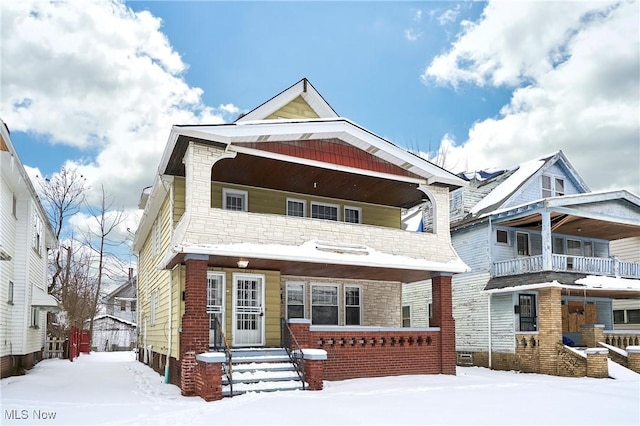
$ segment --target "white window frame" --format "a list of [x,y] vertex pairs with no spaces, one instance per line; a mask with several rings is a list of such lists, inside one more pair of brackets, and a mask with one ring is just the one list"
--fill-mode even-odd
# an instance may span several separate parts
[[[410,328],[412,323],[412,314],[411,305],[402,305],[401,308],[401,324],[403,328]],[[409,313],[408,316],[405,316],[404,313],[405,308],[408,308]],[[405,320],[408,320],[408,325],[405,325]]]
[[[307,201],[302,199],[291,198],[287,197],[286,200],[286,205],[285,207],[287,216],[298,217],[306,217],[307,215]],[[292,215],[290,214],[289,209],[289,202],[298,203],[302,204],[302,216]]]
[[[343,219],[345,223],[363,224],[362,223],[362,208],[353,206],[347,206],[345,205],[343,210]],[[347,210],[357,211],[358,213],[358,221],[356,222],[346,221],[347,215]]]
[[15,219],[17,219],[17,199],[16,195],[12,193],[12,214]]
[[291,318],[289,314],[289,289],[290,285],[302,285],[302,308],[303,314],[302,318],[306,318],[306,283],[302,281],[287,281],[285,285],[285,316],[287,319]]
[[8,304],[13,305],[14,295],[14,283],[13,281],[9,281],[8,289],[7,302]]
[[[314,307],[313,298],[313,294],[314,288],[321,287],[331,287],[335,288],[336,292],[336,303],[337,321],[335,325],[340,325],[340,316],[341,312],[340,307],[340,289],[338,284],[324,283],[312,283],[311,286],[310,300],[311,314],[311,320],[313,325],[313,311]],[[317,306],[335,306],[333,305],[314,305]]]
[[[529,234],[525,232],[516,232],[516,236],[515,239],[516,241],[515,246],[516,254],[519,256],[529,256],[531,255],[531,251]],[[526,238],[527,245],[525,254],[520,254],[519,251],[520,246],[519,245],[518,235],[524,235]]]
[[40,255],[42,254],[43,234],[43,223],[37,212],[34,206],[33,224],[32,248]]
[[221,325],[223,333],[226,329],[226,274],[222,272],[207,271],[207,291],[206,310],[209,317],[209,321],[211,321],[211,315],[217,313],[214,309],[214,305],[209,305],[209,279],[215,277],[221,278],[222,291],[221,292]]
[[[566,187],[564,178],[548,174],[543,174],[540,181],[541,183],[541,192],[542,198],[545,198],[558,196],[562,196],[566,194]],[[548,187],[545,187],[545,179],[549,179],[549,183]],[[562,190],[558,190],[558,182],[561,182]]]
[[340,214],[340,205],[336,204],[320,202],[312,201],[311,202],[310,217],[317,219],[324,220],[329,220],[333,221],[333,219],[329,219],[319,218],[313,216],[313,207],[315,206],[319,206],[335,208],[336,210],[336,220],[334,221],[341,221]]
[[36,307],[31,306],[31,315],[30,328],[38,329],[39,327],[39,322],[40,320],[39,309]]
[[248,193],[247,191],[228,188],[223,188],[222,193],[222,203],[223,209],[228,210],[227,203],[227,195],[235,196],[239,196],[242,200],[242,210],[232,210],[235,211],[239,211],[248,212]]
[[[509,231],[502,229],[496,229],[496,231],[495,236],[496,234],[495,240],[496,244],[505,245],[510,245],[509,232]],[[504,232],[506,235],[507,242],[498,241],[498,232]]]
[[[362,286],[356,285],[345,284],[343,287],[344,308],[344,317],[345,325],[352,326],[362,326],[363,308],[363,293]],[[347,318],[347,307],[356,307],[357,306],[359,311],[358,320],[358,324],[346,324]],[[358,299],[359,305],[347,305],[347,288],[358,288]]]

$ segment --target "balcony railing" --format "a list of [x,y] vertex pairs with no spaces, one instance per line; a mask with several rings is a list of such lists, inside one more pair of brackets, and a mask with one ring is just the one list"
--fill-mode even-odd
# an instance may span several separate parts
[[[552,257],[552,270],[556,272],[574,272],[588,274],[628,278],[640,278],[640,263],[636,262],[622,261],[616,258],[600,258],[553,254]],[[544,271],[542,255],[517,258],[494,262],[492,266],[492,273],[494,277],[507,276]]]

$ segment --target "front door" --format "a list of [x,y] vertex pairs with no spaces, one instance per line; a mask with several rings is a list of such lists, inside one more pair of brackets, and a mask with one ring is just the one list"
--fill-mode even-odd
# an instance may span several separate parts
[[519,303],[520,331],[537,331],[536,299],[535,295],[531,294],[519,294]]
[[215,348],[219,348],[224,346],[223,336],[225,320],[224,310],[225,304],[225,274],[221,273],[207,272],[207,313],[209,316],[209,344]]
[[264,292],[265,288],[263,275],[246,274],[233,274],[234,296],[233,333],[233,346],[264,346]]

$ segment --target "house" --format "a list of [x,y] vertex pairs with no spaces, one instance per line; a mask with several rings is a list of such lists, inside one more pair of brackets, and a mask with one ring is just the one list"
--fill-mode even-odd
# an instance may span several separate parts
[[132,268],[129,268],[129,280],[108,294],[103,301],[105,308],[105,312],[98,315],[94,318],[93,335],[93,350],[102,351],[132,350],[136,347],[137,337],[137,298],[136,283]]
[[18,156],[11,139],[8,127],[3,121],[0,126],[0,276],[0,302],[3,306],[0,310],[0,343],[1,373],[2,377],[18,374],[23,370],[30,368],[41,359],[46,335],[46,312],[58,310],[58,302],[48,294],[47,269],[47,251],[58,243],[42,205],[28,175]]
[[[338,115],[305,78],[230,124],[173,126],[153,186],[143,191],[139,208],[145,209],[133,244],[139,256],[138,294],[140,357],[161,372],[164,365],[166,380],[180,385],[184,394],[193,394],[197,355],[218,347],[243,348],[276,348],[285,346],[283,336],[293,334],[300,347],[322,349],[328,353],[323,378],[329,379],[422,372],[456,374],[449,287],[451,275],[467,270],[449,242],[448,193],[467,184],[464,180],[439,167],[400,148],[351,121]],[[431,328],[401,329],[401,283],[423,280],[431,276],[438,295],[433,305],[438,317]],[[431,232],[410,232],[402,229],[401,212],[424,202],[428,200],[435,213]],[[381,356],[379,363],[356,360],[346,363],[347,348],[354,357]],[[412,350],[414,354],[402,359],[396,351]]]
[[[611,257],[611,245],[616,241],[640,235],[640,197],[626,191],[591,192],[562,151],[554,153],[505,170],[490,170],[461,174],[470,184],[452,192],[450,200],[452,245],[471,271],[453,277],[453,313],[456,324],[456,349],[459,363],[562,375],[582,374],[584,368],[575,369],[571,363],[585,364],[563,342],[575,346],[596,346],[600,341],[618,346],[637,345],[640,335],[614,333],[613,299],[638,299],[640,295],[640,263]],[[404,285],[403,308],[411,312],[411,326],[423,326],[429,323],[430,288],[429,281]]]
[[[626,299],[622,300],[613,300],[614,330],[640,330],[640,299]],[[613,241],[610,244],[611,255],[617,257],[621,260],[637,262],[640,262],[640,236]]]

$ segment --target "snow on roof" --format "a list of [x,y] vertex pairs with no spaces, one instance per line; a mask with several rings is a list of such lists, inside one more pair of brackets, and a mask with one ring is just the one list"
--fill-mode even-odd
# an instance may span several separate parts
[[371,267],[380,267],[396,269],[410,269],[459,273],[468,271],[467,265],[457,257],[453,260],[445,263],[430,261],[425,259],[384,253],[373,248],[361,245],[345,245],[333,243],[329,244],[318,240],[312,240],[299,245],[261,244],[246,243],[228,244],[195,244],[187,242],[174,246],[167,254],[160,267],[167,265],[176,253],[183,253],[246,257],[257,257],[265,259],[315,263],[329,263],[347,265]]
[[483,210],[499,203],[505,199],[521,186],[524,182],[542,167],[545,163],[547,157],[531,160],[520,165],[516,171],[486,196],[472,208],[470,209],[470,213],[474,215]]
[[556,287],[566,289],[571,289],[596,291],[600,290],[604,291],[606,290],[629,291],[640,292],[640,280],[636,279],[630,279],[614,277],[590,275],[576,280],[575,284],[564,284],[555,280],[548,282],[544,282],[519,286],[515,286],[484,290],[488,293],[499,293],[528,290],[552,287]]
[[[109,318],[137,328],[137,324],[134,322],[130,321],[108,314],[102,314],[94,317],[94,321],[97,320],[105,318]],[[90,320],[86,320],[85,322],[89,321]]]

